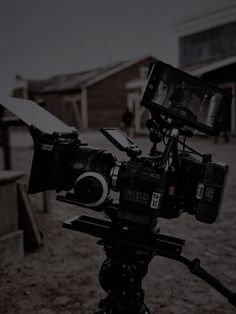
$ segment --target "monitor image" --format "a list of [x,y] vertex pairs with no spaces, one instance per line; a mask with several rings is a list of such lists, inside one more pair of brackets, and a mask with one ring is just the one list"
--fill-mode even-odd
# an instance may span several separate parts
[[159,113],[176,120],[181,120],[183,124],[185,124],[197,130],[210,134],[218,134],[223,126],[228,107],[231,103],[231,96],[228,92],[198,78],[192,76],[188,74],[162,62],[158,62],[153,66],[141,103],[142,105],[150,109],[155,113]]

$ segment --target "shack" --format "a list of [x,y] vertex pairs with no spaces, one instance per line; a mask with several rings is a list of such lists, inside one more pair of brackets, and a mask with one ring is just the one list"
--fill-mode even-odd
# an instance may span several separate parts
[[150,63],[157,60],[153,56],[148,56],[140,59],[120,62],[82,72],[69,74],[57,75],[44,80],[38,80],[24,79],[19,76],[16,77],[16,83],[13,92],[13,96],[18,97],[28,98],[37,102],[49,111],[69,125],[74,126],[82,130],[89,128],[99,128],[105,126],[119,126],[123,112],[126,110],[128,93],[126,86],[127,82],[137,78],[146,79]]

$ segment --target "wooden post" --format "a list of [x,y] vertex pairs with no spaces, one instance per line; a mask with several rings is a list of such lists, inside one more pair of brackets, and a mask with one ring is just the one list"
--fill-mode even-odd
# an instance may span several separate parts
[[11,155],[10,144],[10,140],[8,126],[4,125],[3,125],[1,129],[2,133],[3,147],[4,167],[4,170],[11,170]]
[[39,249],[43,244],[43,236],[35,216],[33,210],[29,197],[27,194],[26,190],[25,185],[22,181],[19,180],[17,185],[18,191],[18,198],[19,218],[19,222],[20,226],[24,231],[24,244],[25,248],[27,251],[31,251],[35,249]]
[[4,164],[4,170],[11,170],[12,168],[11,159],[11,155],[10,140],[9,127],[14,126],[21,126],[25,124],[22,121],[17,118],[13,117],[2,117],[0,121],[0,128],[2,135],[3,146]]

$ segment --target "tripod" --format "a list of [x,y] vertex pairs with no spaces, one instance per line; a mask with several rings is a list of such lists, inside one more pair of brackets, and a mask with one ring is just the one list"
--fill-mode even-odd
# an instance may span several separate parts
[[87,216],[81,216],[77,219],[71,219],[63,223],[63,227],[95,236],[101,238],[97,243],[103,246],[107,257],[102,266],[99,275],[99,280],[102,287],[107,294],[107,297],[99,302],[99,309],[93,314],[150,314],[150,311],[144,302],[144,291],[142,287],[142,281],[147,273],[149,264],[152,258],[159,252],[160,255],[170,254],[179,255],[184,244],[184,240],[160,234],[156,235],[137,232],[119,228],[111,222]]
[[236,308],[236,294],[223,285],[220,281],[203,269],[200,265],[200,260],[196,258],[192,261],[180,255],[185,241],[181,239],[160,234],[155,235],[143,233],[117,228],[109,221],[99,219],[87,216],[81,216],[76,219],[71,219],[63,223],[63,227],[73,230],[89,234],[99,238],[98,244],[104,247],[107,258],[102,265],[99,276],[99,280],[102,287],[107,294],[107,297],[99,302],[99,309],[93,314],[150,314],[150,311],[144,302],[144,291],[142,288],[142,281],[147,273],[149,264],[152,258],[156,255],[176,260],[186,265],[191,273],[205,281],[228,299],[231,304]]

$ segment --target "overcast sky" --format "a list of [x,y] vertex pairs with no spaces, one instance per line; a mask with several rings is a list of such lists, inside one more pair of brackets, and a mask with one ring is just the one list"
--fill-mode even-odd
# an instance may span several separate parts
[[174,24],[190,19],[200,13],[213,10],[219,5],[224,5],[224,0],[121,0],[117,1],[113,0],[34,0],[0,0],[0,94],[6,94],[10,90],[16,74],[19,74],[26,78],[44,78],[56,74],[75,72],[90,69],[94,67],[116,61],[120,61],[149,55],[153,55],[176,66],[178,62],[177,35]]

